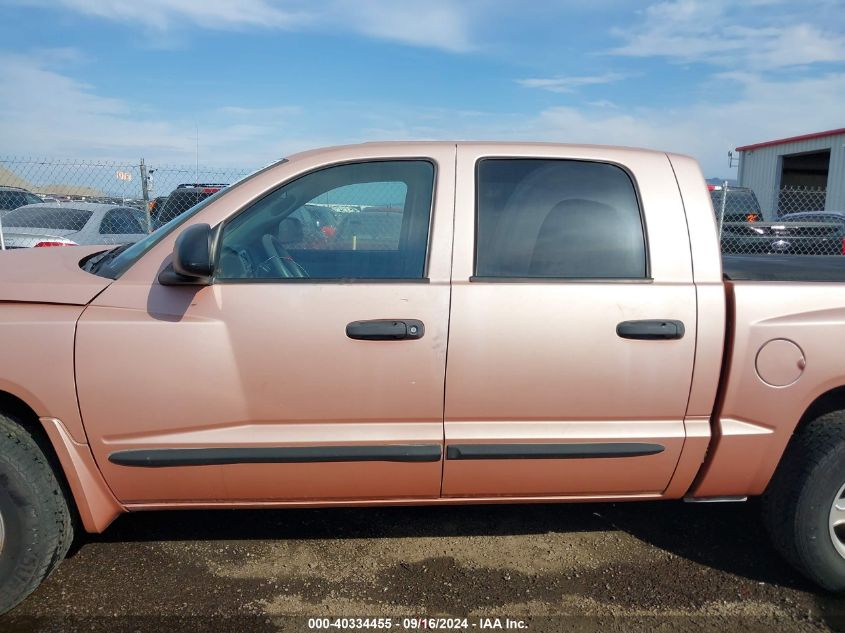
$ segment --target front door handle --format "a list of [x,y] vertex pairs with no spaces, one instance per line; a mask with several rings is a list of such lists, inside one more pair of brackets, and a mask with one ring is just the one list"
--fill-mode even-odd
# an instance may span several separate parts
[[387,319],[350,322],[346,327],[346,335],[350,338],[358,340],[371,340],[382,341],[399,340],[420,339],[424,334],[424,326],[421,321],[410,319],[401,320]]
[[656,320],[640,320],[624,321],[618,324],[616,328],[616,332],[619,337],[627,339],[652,340],[665,340],[680,339],[684,336],[685,330],[683,322],[676,320],[667,320],[660,319]]

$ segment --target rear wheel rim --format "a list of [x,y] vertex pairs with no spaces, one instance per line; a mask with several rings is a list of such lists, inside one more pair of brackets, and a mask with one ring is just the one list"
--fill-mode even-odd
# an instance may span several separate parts
[[829,530],[831,539],[834,546],[839,555],[845,558],[845,483],[837,493],[832,504],[829,516]]
[[2,512],[0,512],[0,555],[2,555],[4,549],[5,541],[5,529]]

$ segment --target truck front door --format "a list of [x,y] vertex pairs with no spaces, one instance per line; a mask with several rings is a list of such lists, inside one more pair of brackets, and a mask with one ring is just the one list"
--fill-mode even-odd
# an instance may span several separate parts
[[[236,186],[193,218],[191,222],[224,223],[215,278],[206,287],[161,285],[156,279],[173,246],[163,241],[118,279],[85,311],[78,324],[76,359],[80,408],[93,453],[116,497],[128,504],[299,502],[438,497],[442,473],[443,411],[453,207],[455,146],[441,145],[426,148],[398,148],[395,157],[369,157],[367,146],[333,154],[321,165],[320,155],[277,167],[244,186]],[[332,210],[317,231],[306,225],[308,204]]]

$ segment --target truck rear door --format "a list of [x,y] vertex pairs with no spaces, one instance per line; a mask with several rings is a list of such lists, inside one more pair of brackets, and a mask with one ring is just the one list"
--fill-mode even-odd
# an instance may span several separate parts
[[445,404],[444,496],[603,496],[660,494],[671,480],[684,440],[684,417],[690,392],[696,333],[696,297],[684,210],[671,165],[664,154],[602,148],[523,147],[469,144],[458,146],[454,259]]

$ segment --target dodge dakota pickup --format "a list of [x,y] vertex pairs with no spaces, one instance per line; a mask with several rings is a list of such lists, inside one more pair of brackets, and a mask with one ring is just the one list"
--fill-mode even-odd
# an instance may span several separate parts
[[[680,155],[615,147],[504,143],[369,143],[305,152],[273,164],[218,192],[131,246],[22,249],[0,255],[0,608],[8,611],[36,587],[63,558],[77,529],[100,533],[121,513],[152,509],[652,500],[739,500],[762,494],[763,519],[777,547],[798,570],[829,591],[845,591],[845,362],[838,344],[845,331],[845,274],[842,261],[789,257],[722,258],[710,196],[696,161]],[[320,240],[303,239],[303,205],[320,205],[336,222]]]

